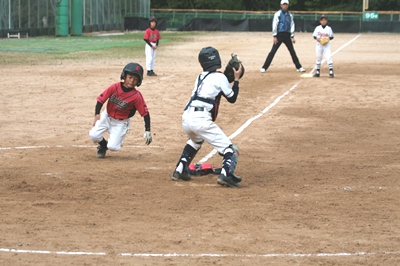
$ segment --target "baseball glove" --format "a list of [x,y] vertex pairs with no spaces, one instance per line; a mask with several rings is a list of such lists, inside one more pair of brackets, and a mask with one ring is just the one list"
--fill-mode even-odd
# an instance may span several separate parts
[[324,46],[325,45],[330,41],[330,39],[326,37],[322,37],[320,40],[320,44]]
[[237,70],[238,70],[241,63],[242,67],[242,72],[240,77],[241,79],[244,74],[245,70],[241,60],[239,58],[236,54],[232,53],[231,56],[232,57],[225,68],[224,72],[223,72],[227,78],[229,83],[233,82],[234,80],[234,72],[232,68],[233,67]]

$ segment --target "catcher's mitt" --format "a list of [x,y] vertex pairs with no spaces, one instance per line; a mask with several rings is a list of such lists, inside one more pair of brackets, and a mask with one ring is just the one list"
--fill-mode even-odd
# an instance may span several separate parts
[[324,46],[325,45],[330,41],[330,39],[326,37],[322,37],[320,40],[320,44]]
[[241,63],[242,67],[242,72],[240,77],[241,79],[244,74],[245,70],[241,60],[239,58],[236,54],[232,53],[231,56],[232,57],[225,68],[224,73],[227,78],[229,83],[233,82],[234,80],[234,72],[232,68],[233,67],[237,70],[238,70]]

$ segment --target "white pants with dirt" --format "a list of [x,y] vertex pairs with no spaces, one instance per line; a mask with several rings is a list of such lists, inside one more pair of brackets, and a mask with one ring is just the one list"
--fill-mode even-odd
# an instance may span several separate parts
[[331,53],[331,49],[329,41],[326,45],[321,45],[321,44],[317,42],[316,47],[316,69],[321,69],[321,67],[322,57],[324,56],[328,65],[329,69],[332,69],[333,67],[333,63]]
[[[157,49],[155,50],[151,48],[147,43],[145,47],[146,63],[146,67],[147,71],[154,70],[155,61],[157,53]],[[151,43],[152,45],[156,45],[156,43]]]
[[218,125],[212,121],[211,113],[204,108],[204,111],[195,111],[195,107],[190,107],[182,114],[182,125],[185,132],[188,136],[190,138],[187,143],[193,147],[198,150],[200,147],[203,140],[207,142],[215,148],[219,153],[223,154],[225,149],[232,144],[231,140],[226,136],[224,132],[220,129]]
[[89,135],[91,139],[95,144],[103,140],[103,134],[107,131],[109,134],[107,148],[112,151],[116,151],[121,149],[125,137],[129,129],[130,123],[130,119],[125,119],[121,120],[110,117],[105,109],[100,115],[100,119],[96,122],[94,127],[90,130]]

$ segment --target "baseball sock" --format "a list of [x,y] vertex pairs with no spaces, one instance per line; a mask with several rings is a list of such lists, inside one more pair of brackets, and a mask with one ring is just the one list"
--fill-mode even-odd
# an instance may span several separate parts
[[103,137],[103,140],[99,142],[100,146],[105,147],[107,147],[107,142]]

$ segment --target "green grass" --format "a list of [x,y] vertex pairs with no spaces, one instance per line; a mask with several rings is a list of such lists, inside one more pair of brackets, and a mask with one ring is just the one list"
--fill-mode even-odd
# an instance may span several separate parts
[[[123,58],[127,56],[144,57],[144,49],[145,43],[143,40],[143,33],[126,33],[119,35],[96,35],[72,37],[41,37],[14,39],[4,39],[0,40],[0,63],[6,65],[27,63],[32,64],[36,64],[62,60],[94,59],[119,58]],[[160,45],[169,45],[178,42],[184,41],[187,36],[193,37],[193,33],[171,32],[161,32],[162,38]]]

